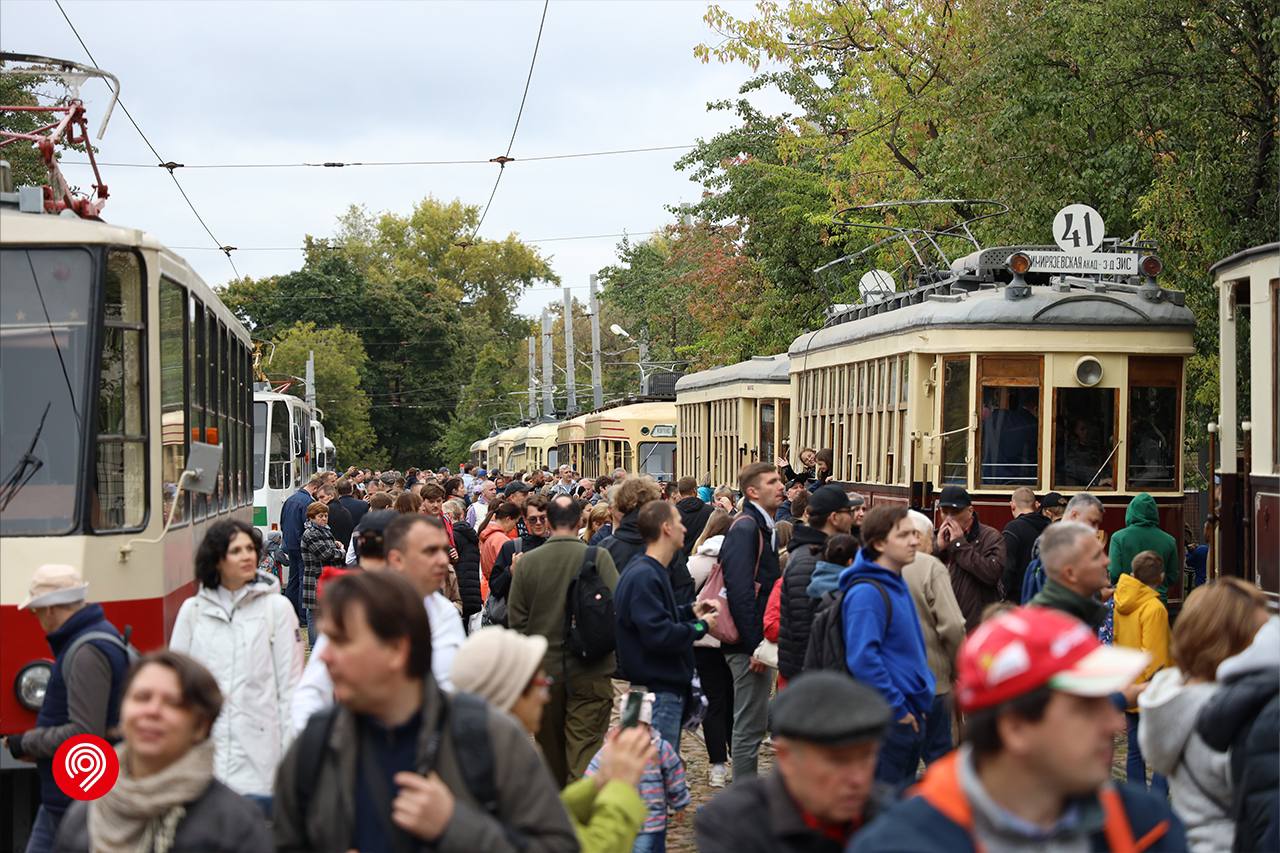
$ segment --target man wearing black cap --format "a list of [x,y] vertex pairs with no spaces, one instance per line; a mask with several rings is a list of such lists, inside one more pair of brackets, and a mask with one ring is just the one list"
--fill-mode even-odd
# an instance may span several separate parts
[[1067,498],[1056,491],[1047,493],[1039,500],[1041,512],[1047,516],[1051,523],[1062,520],[1068,503]]
[[890,708],[874,690],[840,673],[813,670],[798,677],[771,703],[770,711],[776,766],[770,776],[739,781],[698,811],[695,823],[698,849],[704,853],[749,853],[771,851],[791,853],[837,853],[843,851],[856,832],[886,809],[892,800],[891,790],[873,782],[879,742],[890,721]]
[[796,478],[787,482],[784,500],[775,513],[775,521],[792,521],[795,517],[792,510],[793,502],[798,495],[806,491],[804,480]]
[[513,480],[503,488],[503,496],[517,506],[522,508],[522,515],[517,521],[517,533],[521,536],[525,536],[529,532],[523,516],[523,509],[531,488],[520,480]]
[[935,555],[948,567],[954,592],[965,618],[967,631],[972,631],[980,621],[981,612],[989,604],[1000,600],[1000,585],[1005,566],[1005,547],[999,531],[980,523],[967,491],[962,486],[950,485],[943,488],[939,500],[942,520],[937,529],[934,545]]
[[808,500],[808,524],[796,524],[788,549],[787,571],[779,581],[783,586],[780,596],[780,618],[778,648],[778,669],[781,676],[788,679],[795,677],[804,669],[804,659],[815,613],[820,600],[809,595],[807,591],[817,563],[823,556],[828,538],[833,535],[850,532],[853,516],[850,499],[840,487],[829,484],[816,490]]
[[1020,604],[1023,576],[1031,560],[1031,555],[1035,542],[1050,523],[1050,519],[1039,510],[1039,504],[1031,487],[1022,486],[1015,489],[1011,495],[1010,508],[1013,518],[1003,529],[1001,535],[1004,541],[1005,553],[1005,567],[1002,581],[1004,599],[1015,604]]

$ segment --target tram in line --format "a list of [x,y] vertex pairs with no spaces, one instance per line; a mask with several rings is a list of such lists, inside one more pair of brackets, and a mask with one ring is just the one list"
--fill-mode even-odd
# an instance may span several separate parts
[[[1278,385],[1280,368],[1280,244],[1275,242],[1248,249],[1217,262],[1210,270],[1219,299],[1220,406],[1216,423],[1210,425],[1213,466],[1219,480],[1210,514],[1210,575],[1233,574],[1252,582],[1275,600],[1280,602],[1280,421]],[[1240,399],[1239,389],[1245,384],[1249,391],[1247,404]]]
[[525,447],[524,465],[519,468],[517,472],[531,472],[539,470],[555,471],[559,464],[559,456],[557,442],[559,423],[554,421],[544,421],[530,426],[524,439]]
[[568,464],[576,471],[581,471],[583,463],[585,439],[585,424],[587,415],[583,414],[558,423],[556,439],[558,460],[562,464]]
[[649,475],[660,481],[673,481],[676,476],[676,459],[677,415],[674,402],[649,401],[629,403],[588,413],[583,423],[583,461],[580,473],[593,479],[621,468],[634,475]]
[[488,440],[487,439],[480,439],[472,443],[469,450],[469,460],[471,464],[477,468],[487,468],[487,452]]
[[316,409],[298,397],[271,390],[266,383],[260,383],[253,395],[254,454],[253,459],[253,523],[266,536],[269,532],[279,530],[281,507],[288,497],[302,487],[317,470],[332,470],[321,461],[327,451],[323,428]]

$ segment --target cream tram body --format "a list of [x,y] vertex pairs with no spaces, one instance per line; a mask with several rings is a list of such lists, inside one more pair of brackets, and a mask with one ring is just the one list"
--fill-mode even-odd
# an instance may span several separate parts
[[539,470],[555,470],[559,463],[558,447],[557,442],[559,423],[553,421],[531,425],[525,437],[526,453],[524,470],[531,472]]
[[712,486],[728,485],[736,489],[738,471],[745,463],[763,460],[769,462],[788,452],[791,421],[791,380],[788,355],[780,354],[771,356],[757,356],[747,361],[683,376],[676,384],[679,444],[678,466],[683,475],[701,479],[709,473]]
[[557,426],[556,444],[559,464],[569,464],[575,471],[582,472],[584,463],[585,427],[587,415],[581,415],[561,422]]
[[1107,531],[1123,527],[1126,504],[1138,492],[1152,493],[1160,507],[1163,528],[1181,537],[1183,493],[1182,454],[1186,358],[1192,354],[1194,320],[1180,293],[1140,285],[1029,276],[1031,287],[1011,288],[992,274],[1016,248],[989,249],[956,261],[957,280],[894,295],[880,303],[858,307],[824,328],[798,337],[790,348],[793,445],[834,450],[834,478],[867,495],[872,502],[893,501],[931,507],[941,486],[955,483],[970,490],[982,521],[1000,528],[1009,518],[1008,500],[1013,489],[1024,484],[1040,494],[1053,490],[1069,495],[1086,489],[1104,500]]
[[638,402],[588,413],[584,422],[584,437],[582,474],[595,478],[621,468],[632,474],[647,474],[661,481],[674,480],[676,472],[676,410],[674,402]]
[[[40,462],[0,516],[0,735],[24,730],[34,723],[33,707],[18,703],[15,681],[23,670],[39,667],[50,653],[36,619],[15,607],[25,597],[32,572],[44,562],[79,566],[88,584],[90,601],[100,602],[115,625],[133,628],[132,639],[143,650],[165,644],[181,602],[193,592],[193,553],[210,522],[224,518],[251,519],[252,359],[249,334],[186,262],[146,233],[97,221],[22,212],[0,205],[0,465],[7,476],[27,453]],[[162,534],[192,439],[222,445],[222,464],[213,496],[181,494],[171,530]]]

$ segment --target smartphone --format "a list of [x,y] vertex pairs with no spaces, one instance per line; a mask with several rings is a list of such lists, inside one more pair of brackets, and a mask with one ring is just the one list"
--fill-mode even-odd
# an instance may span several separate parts
[[628,695],[620,716],[620,728],[625,729],[634,727],[639,723],[645,692],[631,691]]

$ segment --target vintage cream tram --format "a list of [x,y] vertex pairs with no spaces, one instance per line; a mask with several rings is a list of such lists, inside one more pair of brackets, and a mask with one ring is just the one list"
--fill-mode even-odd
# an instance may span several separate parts
[[585,426],[587,415],[584,414],[561,422],[557,425],[557,435],[556,439],[558,460],[559,464],[568,464],[576,471],[581,472],[584,460]]
[[771,462],[778,456],[788,454],[791,419],[791,381],[788,355],[780,354],[771,356],[756,356],[747,361],[687,375],[676,382],[676,405],[678,421],[678,467],[682,474],[701,480],[709,474],[712,486],[728,485],[736,489],[738,472],[744,464],[760,460]]
[[472,465],[478,468],[485,468],[487,465],[487,455],[488,438],[476,440],[470,447],[469,460]]
[[507,474],[514,473],[511,462],[511,456],[517,437],[521,435],[526,431],[526,427],[518,426],[502,430],[490,438],[488,455],[490,470]]
[[509,473],[519,475],[529,470],[529,455],[527,441],[528,427],[521,426],[513,429],[509,437],[510,447],[507,452],[503,470]]
[[1220,406],[1217,423],[1209,426],[1217,447],[1213,464],[1218,476],[1218,507],[1210,514],[1217,531],[1211,546],[1211,564],[1222,574],[1233,574],[1254,582],[1267,594],[1280,598],[1280,417],[1277,373],[1280,367],[1280,242],[1247,249],[1218,262],[1210,270],[1219,297]]
[[1018,486],[1067,494],[1088,490],[1104,501],[1106,530],[1122,528],[1127,504],[1140,491],[1156,497],[1164,530],[1183,531],[1182,427],[1185,404],[1185,361],[1194,351],[1194,320],[1182,294],[1158,286],[1159,260],[1142,247],[1116,247],[1107,256],[1133,255],[1115,262],[1138,275],[1051,273],[1072,263],[1056,248],[1011,246],[974,251],[905,292],[893,292],[841,311],[823,328],[797,338],[789,350],[793,392],[793,443],[834,450],[834,476],[871,499],[931,507],[942,485],[959,484],[970,490],[982,521],[1000,527],[1009,519],[1009,493]]
[[621,468],[634,475],[649,475],[660,481],[674,480],[676,475],[676,410],[674,402],[646,401],[625,404],[592,412],[586,416],[583,426],[583,461],[581,472],[584,476],[595,478]]
[[526,449],[525,464],[522,470],[531,472],[539,470],[555,470],[559,463],[559,458],[557,440],[559,423],[554,421],[546,421],[530,426],[525,438]]

